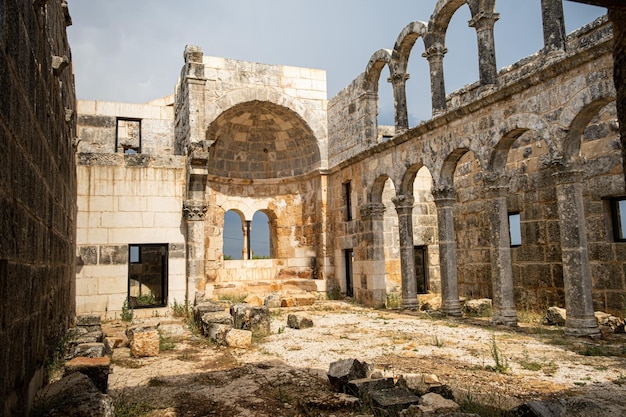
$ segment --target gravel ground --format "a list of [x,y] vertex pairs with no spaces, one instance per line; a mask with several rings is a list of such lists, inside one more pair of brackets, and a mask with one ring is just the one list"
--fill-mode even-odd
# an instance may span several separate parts
[[[531,316],[516,329],[490,325],[487,319],[456,319],[436,317],[423,313],[365,309],[346,302],[326,301],[304,308],[272,310],[272,335],[254,341],[252,349],[246,350],[218,347],[191,333],[185,325],[169,324],[180,333],[169,338],[170,346],[156,358],[131,359],[127,348],[114,349],[114,367],[109,379],[110,394],[124,407],[144,406],[127,415],[166,416],[316,416],[320,415],[353,416],[366,411],[358,409],[347,399],[333,393],[325,378],[330,362],[353,357],[372,365],[386,376],[398,377],[410,373],[436,374],[441,382],[451,388],[458,402],[468,400],[500,409],[510,409],[529,401],[579,397],[591,399],[597,404],[599,416],[626,416],[626,335],[610,335],[599,341],[564,337],[560,329],[541,325],[537,316]],[[308,314],[314,321],[312,328],[298,330],[287,327],[287,316],[291,313]],[[122,337],[125,324],[110,321],[103,326],[110,338]],[[169,319],[150,319],[165,322]]]

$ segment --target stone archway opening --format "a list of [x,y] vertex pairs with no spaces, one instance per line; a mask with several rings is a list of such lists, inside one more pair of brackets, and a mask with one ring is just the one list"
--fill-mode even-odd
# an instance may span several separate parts
[[310,127],[292,110],[274,103],[263,101],[250,101],[236,105],[222,113],[207,129],[207,139],[213,142],[210,155],[209,174],[222,178],[231,179],[253,180],[289,178],[310,173],[320,167],[320,153],[317,141]]

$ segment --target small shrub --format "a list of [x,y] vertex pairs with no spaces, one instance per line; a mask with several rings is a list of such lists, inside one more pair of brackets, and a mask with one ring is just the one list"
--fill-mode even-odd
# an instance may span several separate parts
[[134,314],[134,311],[132,307],[129,307],[128,300],[127,298],[124,302],[122,306],[121,313],[121,320],[124,322],[132,322]]
[[167,338],[163,336],[163,335],[159,333],[159,347],[160,351],[164,351],[173,350],[175,347],[175,343],[171,338]]
[[498,373],[507,373],[509,369],[508,361],[502,357],[499,349],[497,345],[495,335],[493,335],[492,339],[491,354],[495,364],[486,368]]
[[326,295],[328,300],[338,300],[342,299],[342,296],[340,288],[336,286],[331,286],[333,287],[327,288]]
[[389,309],[396,309],[400,308],[402,304],[401,295],[397,293],[387,293],[386,299],[387,297],[386,308]]
[[176,299],[174,299],[174,301],[170,308],[171,308],[173,317],[186,318],[190,317],[190,307],[187,302],[183,303],[178,303]]
[[219,296],[219,300],[229,301],[234,304],[238,303],[242,303],[246,298],[248,294],[236,294],[230,293],[232,294],[223,294]]
[[441,339],[439,339],[438,335],[435,335],[433,339],[433,346],[438,347],[440,347],[439,348],[444,346],[444,341]]

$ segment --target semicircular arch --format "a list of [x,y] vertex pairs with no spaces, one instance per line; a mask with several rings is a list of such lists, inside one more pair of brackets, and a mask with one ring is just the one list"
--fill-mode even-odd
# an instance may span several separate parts
[[377,92],[378,88],[378,85],[383,68],[389,65],[391,61],[392,51],[388,49],[380,49],[373,53],[367,65],[364,75],[364,85],[363,87],[366,92]]

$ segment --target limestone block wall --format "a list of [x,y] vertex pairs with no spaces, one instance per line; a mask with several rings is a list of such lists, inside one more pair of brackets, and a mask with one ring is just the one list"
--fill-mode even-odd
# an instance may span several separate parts
[[78,104],[78,134],[79,140],[78,153],[100,153],[109,154],[117,152],[123,153],[123,149],[120,145],[116,150],[117,119],[141,120],[141,153],[157,155],[171,155],[176,153],[173,129],[173,105],[167,105],[167,99],[161,105],[151,104],[138,104],[80,100]]
[[[206,228],[207,244],[206,255],[207,293],[219,294],[226,292],[255,292],[268,293],[274,291],[304,290],[317,291],[322,277],[317,264],[317,258],[323,256],[324,242],[320,242],[320,227],[321,217],[319,193],[320,179],[315,176],[297,181],[263,181],[252,184],[230,184],[216,180],[209,181],[207,194],[208,210],[206,216]],[[223,252],[224,236],[224,214],[230,210],[234,210],[247,220],[252,220],[254,213],[261,210],[268,216],[270,223],[270,231],[271,259],[253,260],[224,260]],[[307,283],[301,280],[316,281]]]
[[[183,302],[186,298],[185,259],[185,241],[181,226],[183,196],[185,180],[184,157],[170,156],[166,160],[146,158],[142,155],[113,155],[112,165],[101,165],[89,160],[87,155],[79,155],[78,176],[79,181],[78,192],[76,299],[77,313],[96,313],[108,318],[119,317],[122,306],[128,295],[129,265],[129,244],[168,244],[168,303]],[[137,309],[135,314],[152,314],[154,309],[144,310]]]
[[[182,209],[186,186],[186,158],[177,154],[174,138],[172,97],[168,97],[145,104],[116,103],[95,101],[82,101],[78,103],[78,191],[76,301],[78,313],[96,313],[108,318],[118,317],[124,302],[129,295],[129,244],[167,244],[168,252],[167,289],[167,304],[184,301],[187,295],[184,228],[182,228]],[[139,152],[126,153],[120,145],[116,152],[116,143],[122,140],[131,128],[136,139],[140,128],[141,138]],[[153,315],[154,308],[134,310],[136,315]],[[130,126],[118,124],[120,120],[131,122]]]
[[46,375],[46,363],[51,357],[74,317],[74,274],[76,185],[74,140],[76,133],[74,81],[71,71],[71,53],[66,34],[66,26],[71,24],[70,12],[61,0],[34,3],[14,0],[0,2],[0,135],[0,232],[2,239],[0,246],[0,323],[0,416],[27,416],[37,389],[41,387]]

